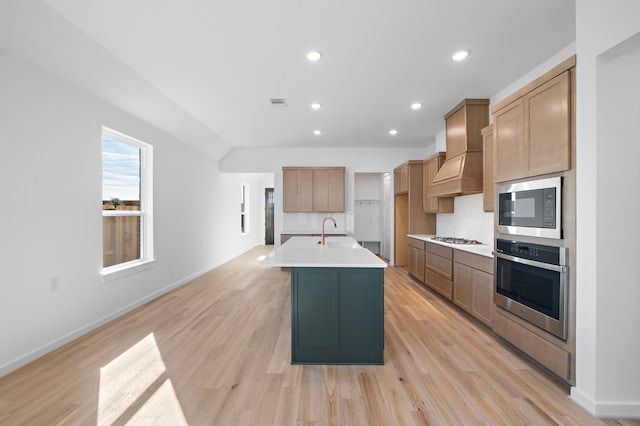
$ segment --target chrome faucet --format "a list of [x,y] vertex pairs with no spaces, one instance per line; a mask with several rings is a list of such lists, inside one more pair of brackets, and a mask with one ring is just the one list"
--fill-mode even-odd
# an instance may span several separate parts
[[321,243],[323,246],[325,243],[325,223],[327,220],[331,220],[333,223],[335,228],[337,228],[337,226],[336,222],[334,218],[329,216],[324,218],[322,224]]

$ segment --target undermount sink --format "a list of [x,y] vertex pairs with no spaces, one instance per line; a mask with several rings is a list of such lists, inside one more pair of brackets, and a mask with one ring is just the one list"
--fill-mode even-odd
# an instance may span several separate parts
[[330,241],[326,243],[326,246],[330,248],[348,248],[352,249],[361,248],[361,247],[357,242],[343,241]]

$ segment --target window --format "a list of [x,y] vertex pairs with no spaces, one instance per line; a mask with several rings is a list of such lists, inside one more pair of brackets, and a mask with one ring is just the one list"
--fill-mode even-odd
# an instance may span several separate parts
[[103,237],[103,271],[105,275],[149,262],[153,260],[152,219],[152,146],[121,133],[102,127],[102,172],[103,176],[102,195]]
[[241,234],[249,234],[248,213],[248,184],[241,184],[241,193],[240,216],[240,226]]

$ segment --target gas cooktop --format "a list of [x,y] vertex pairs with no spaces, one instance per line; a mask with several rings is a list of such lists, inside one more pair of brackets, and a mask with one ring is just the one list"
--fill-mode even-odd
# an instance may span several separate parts
[[476,240],[472,240],[464,238],[450,237],[444,237],[434,236],[436,237],[431,237],[432,240],[451,244],[462,244],[475,245],[482,244],[482,243]]

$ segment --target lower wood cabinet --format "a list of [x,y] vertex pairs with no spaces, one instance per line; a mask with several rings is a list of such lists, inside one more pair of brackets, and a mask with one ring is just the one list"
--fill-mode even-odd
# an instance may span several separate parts
[[481,321],[491,327],[494,309],[493,298],[494,287],[493,258],[483,256],[414,238],[409,237],[409,274]]
[[497,309],[492,326],[494,332],[506,340],[511,344],[523,352],[528,356],[567,382],[571,383],[571,353],[528,329],[527,326],[521,325],[522,320],[501,309]]
[[292,364],[383,364],[384,334],[384,268],[299,268],[292,268],[291,280],[292,348]]
[[493,260],[494,259],[458,250],[454,250],[454,269],[453,292],[453,302],[460,307],[489,326],[492,326],[493,306],[493,294],[494,290],[493,277]]
[[424,252],[425,241],[413,238],[408,238],[409,252],[409,266],[408,271],[410,275],[417,279],[421,282],[424,282],[425,278],[425,250]]
[[426,253],[425,276],[425,284],[451,301],[453,292],[452,284],[453,272],[452,266],[453,250],[448,247],[432,243],[426,243],[425,249]]

